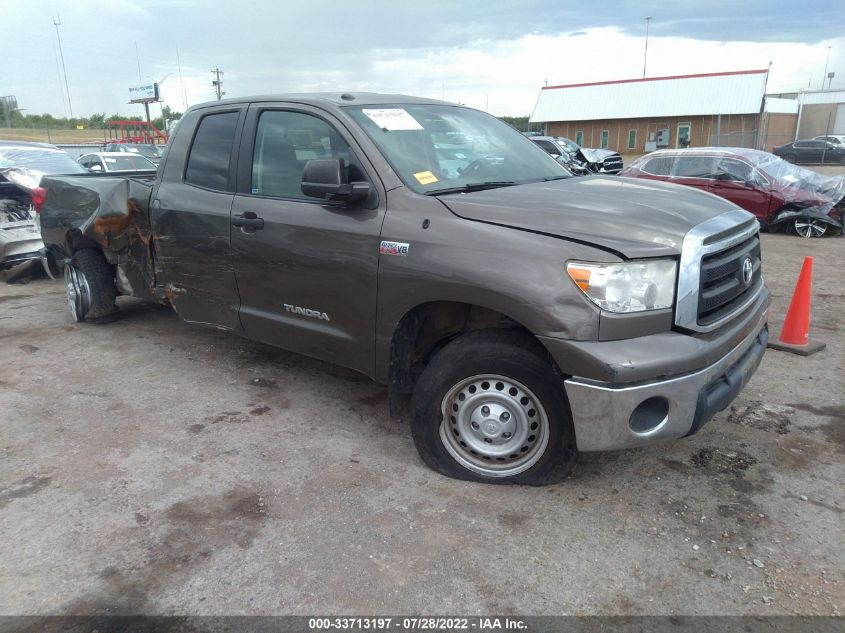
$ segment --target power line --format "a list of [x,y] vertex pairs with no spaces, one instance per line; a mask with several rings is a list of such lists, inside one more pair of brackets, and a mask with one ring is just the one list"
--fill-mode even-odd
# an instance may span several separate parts
[[61,39],[59,32],[59,27],[61,24],[60,16],[58,13],[53,19],[53,23],[56,31],[62,68],[67,96],[68,107],[70,114],[70,118],[73,118],[73,114],[68,84],[67,74],[63,55]]
[[227,94],[222,91],[222,83],[219,76],[225,74],[218,68],[216,68],[210,72],[215,75],[215,79],[212,81],[212,85],[216,92],[216,96],[217,100],[221,100],[223,95]]

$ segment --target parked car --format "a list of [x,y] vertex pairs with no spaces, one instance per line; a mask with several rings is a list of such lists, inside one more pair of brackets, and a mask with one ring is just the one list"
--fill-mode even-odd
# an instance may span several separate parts
[[683,150],[679,149],[659,150],[637,159],[621,172],[621,176],[658,180],[681,184],[713,193],[732,202],[753,214],[764,228],[789,229],[804,237],[820,237],[830,232],[841,232],[845,221],[845,178],[825,176],[789,163],[774,155],[763,151],[741,148],[698,148]]
[[97,152],[82,155],[78,161],[80,165],[93,172],[117,172],[151,170],[156,170],[157,166],[151,161],[145,157],[139,154],[116,152]]
[[0,271],[40,258],[40,251],[43,247],[33,208],[34,198],[40,205],[42,193],[37,190],[43,174],[67,174],[84,173],[84,169],[62,151],[50,144],[0,140]]
[[[487,113],[434,100],[392,95],[326,93],[223,100],[195,106],[185,112],[156,175],[124,177],[99,174],[48,179],[40,223],[49,249],[63,267],[72,319],[101,322],[116,318],[118,293],[170,305],[186,321],[221,329],[354,369],[389,387],[389,405],[395,415],[409,398],[410,431],[423,462],[449,476],[485,482],[544,484],[560,480],[572,469],[577,452],[618,449],[691,435],[733,400],[756,370],[766,347],[769,295],[762,278],[759,227],[752,215],[713,195],[671,184],[594,176],[575,178],[514,129]],[[451,140],[473,154],[461,170],[444,169],[434,145]]]
[[812,140],[820,140],[827,141],[836,145],[845,145],[845,135],[825,135],[821,136],[817,136]]
[[109,152],[117,152],[133,154],[139,154],[150,160],[156,165],[160,163],[163,153],[163,146],[154,144],[124,143],[109,143],[104,146],[104,151]]
[[791,163],[805,163],[815,164],[836,163],[845,165],[845,145],[837,144],[823,140],[801,140],[774,148],[772,153]]
[[618,152],[606,149],[592,149],[584,148],[568,138],[559,136],[541,136],[533,135],[528,137],[533,142],[572,170],[578,175],[589,173],[601,173],[618,174],[623,168],[623,161]]

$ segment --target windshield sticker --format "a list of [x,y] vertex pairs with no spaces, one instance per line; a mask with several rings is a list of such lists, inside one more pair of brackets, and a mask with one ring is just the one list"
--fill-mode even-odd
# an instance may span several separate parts
[[432,184],[438,182],[437,177],[430,171],[424,171],[413,174],[416,180],[422,185]]
[[389,109],[362,109],[363,114],[369,118],[382,129],[389,131],[418,130],[424,129],[406,110],[399,108],[391,108]]

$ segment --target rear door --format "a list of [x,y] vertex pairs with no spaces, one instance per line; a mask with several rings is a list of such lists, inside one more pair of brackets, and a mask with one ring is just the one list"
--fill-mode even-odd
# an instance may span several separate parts
[[[241,144],[237,192],[232,209],[232,223],[239,224],[246,218],[263,221],[262,227],[232,226],[233,259],[242,303],[239,314],[247,337],[355,369],[372,375],[373,367],[378,258],[385,197],[376,174],[344,124],[319,108],[268,103],[251,105]],[[300,187],[303,168],[309,159],[343,158],[350,181],[368,180],[374,192],[367,204],[351,207],[327,204],[303,194]]]
[[156,233],[154,244],[157,266],[157,285],[164,291],[179,315],[185,320],[235,331],[241,330],[238,314],[239,300],[230,251],[230,212],[234,196],[236,139],[245,114],[245,107],[231,106],[223,108],[211,108],[192,112],[183,133],[194,132],[191,138],[177,135],[170,149],[160,184],[151,201],[153,225]]

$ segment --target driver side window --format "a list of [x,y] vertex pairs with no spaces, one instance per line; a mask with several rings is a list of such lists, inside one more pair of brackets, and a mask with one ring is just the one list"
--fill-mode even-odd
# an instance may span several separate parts
[[366,180],[362,172],[357,168],[349,146],[333,127],[323,120],[310,114],[287,111],[265,111],[260,116],[256,135],[252,167],[251,194],[315,201],[303,193],[300,188],[302,174],[306,163],[313,159],[343,159],[347,178],[353,180]]

